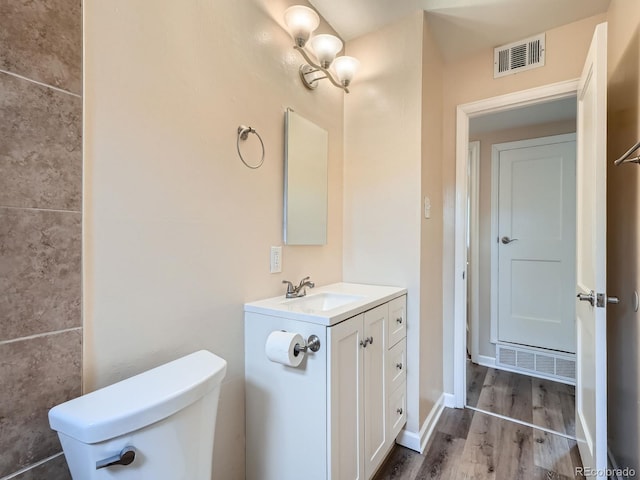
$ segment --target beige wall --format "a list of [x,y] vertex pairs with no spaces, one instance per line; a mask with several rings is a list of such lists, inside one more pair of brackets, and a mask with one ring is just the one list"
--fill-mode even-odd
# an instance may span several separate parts
[[640,139],[640,3],[635,0],[612,0],[608,14],[608,132],[607,263],[607,294],[620,297],[621,304],[607,309],[609,414],[609,446],[620,466],[638,469],[640,465],[639,374],[639,351],[640,333],[638,329],[639,315],[633,309],[633,292],[638,290],[640,279],[639,263],[640,255],[640,167],[633,165],[613,166],[612,162]]
[[429,24],[425,20],[423,29],[422,58],[422,136],[421,199],[416,200],[421,204],[425,196],[429,197],[431,205],[431,219],[425,219],[421,209],[420,274],[420,391],[420,427],[425,420],[443,391],[442,364],[443,353],[442,330],[442,247],[443,236],[442,195],[442,116],[443,108],[442,91],[443,87],[442,78],[443,62],[429,28]]
[[[480,141],[479,196],[479,248],[478,253],[479,271],[479,350],[477,354],[490,357],[495,357],[495,345],[490,342],[491,311],[490,307],[491,283],[491,248],[492,242],[491,229],[492,147],[495,144],[576,132],[576,120],[570,120],[484,133],[470,136],[470,141]],[[476,122],[482,122],[482,117],[472,120]]]
[[[222,388],[216,434],[214,477],[223,480],[244,479],[244,393],[243,302],[283,294],[282,279],[297,280],[308,274],[319,285],[342,280],[343,92],[324,82],[314,93],[303,88],[297,70],[301,61],[281,23],[282,11],[294,1],[249,0],[237,2],[111,1],[85,1],[85,182],[84,227],[85,391],[98,388],[197,349],[206,348],[228,360],[228,372]],[[283,274],[269,274],[269,246],[282,244],[283,177],[283,115],[287,106],[329,131],[329,206],[328,245],[319,247],[283,247]],[[262,135],[267,153],[263,167],[254,171],[243,166],[236,152],[236,130],[239,124],[251,125]],[[251,136],[247,148],[255,159],[256,140]]]
[[[343,276],[345,281],[403,286],[408,289],[407,307],[408,327],[408,364],[417,365],[419,361],[419,323],[420,245],[421,137],[422,39],[423,15],[416,13],[377,31],[349,42],[346,51],[361,61],[357,85],[345,99],[344,242]],[[418,431],[419,372],[408,370],[408,429],[414,432]]]
[[454,226],[455,204],[455,155],[456,109],[458,105],[526,89],[571,79],[579,77],[595,26],[606,20],[606,14],[602,14],[546,31],[546,63],[544,67],[497,79],[493,79],[493,49],[489,49],[458,62],[446,65],[444,71],[443,154],[444,237],[443,258],[443,287],[444,295],[443,306],[444,328],[444,365],[445,391],[453,392],[453,309],[454,275]]
[[[408,371],[408,430],[416,435],[442,392],[442,284],[441,280],[442,204],[441,177],[442,61],[421,13],[416,13],[377,31],[347,43],[348,53],[362,60],[357,86],[345,100],[345,170],[344,281],[404,286],[408,288],[408,363],[413,366]],[[425,194],[431,196],[432,218],[426,221],[422,215],[422,199]]]

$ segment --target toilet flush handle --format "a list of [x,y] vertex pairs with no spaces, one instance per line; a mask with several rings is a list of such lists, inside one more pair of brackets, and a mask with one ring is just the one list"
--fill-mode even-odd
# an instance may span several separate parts
[[120,453],[111,457],[96,462],[96,470],[116,465],[121,465],[125,466],[131,464],[135,460],[136,452],[135,448],[131,446],[127,446],[122,449]]

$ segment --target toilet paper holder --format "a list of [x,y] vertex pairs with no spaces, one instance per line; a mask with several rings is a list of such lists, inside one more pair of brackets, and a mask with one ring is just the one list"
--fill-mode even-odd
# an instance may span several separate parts
[[312,352],[319,352],[321,345],[319,337],[315,335],[310,335],[307,340],[306,345],[296,344],[294,348],[294,353],[296,356],[301,352],[307,352],[308,349]]

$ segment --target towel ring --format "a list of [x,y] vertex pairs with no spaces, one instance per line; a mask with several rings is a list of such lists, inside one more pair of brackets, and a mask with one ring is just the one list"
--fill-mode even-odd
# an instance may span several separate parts
[[[265,149],[263,141],[261,137],[255,129],[242,125],[240,125],[237,130],[237,151],[240,158],[244,165],[251,169],[256,169],[263,165],[265,154]],[[248,164],[243,157],[240,149],[239,144],[240,140],[247,140],[249,132],[256,135],[260,142],[262,150],[262,155],[260,160],[258,164],[252,165]]]

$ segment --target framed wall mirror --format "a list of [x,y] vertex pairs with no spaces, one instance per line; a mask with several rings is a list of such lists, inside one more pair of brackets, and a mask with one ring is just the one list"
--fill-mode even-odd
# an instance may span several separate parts
[[289,109],[285,113],[284,210],[284,242],[288,245],[323,245],[327,243],[328,163],[328,132]]

